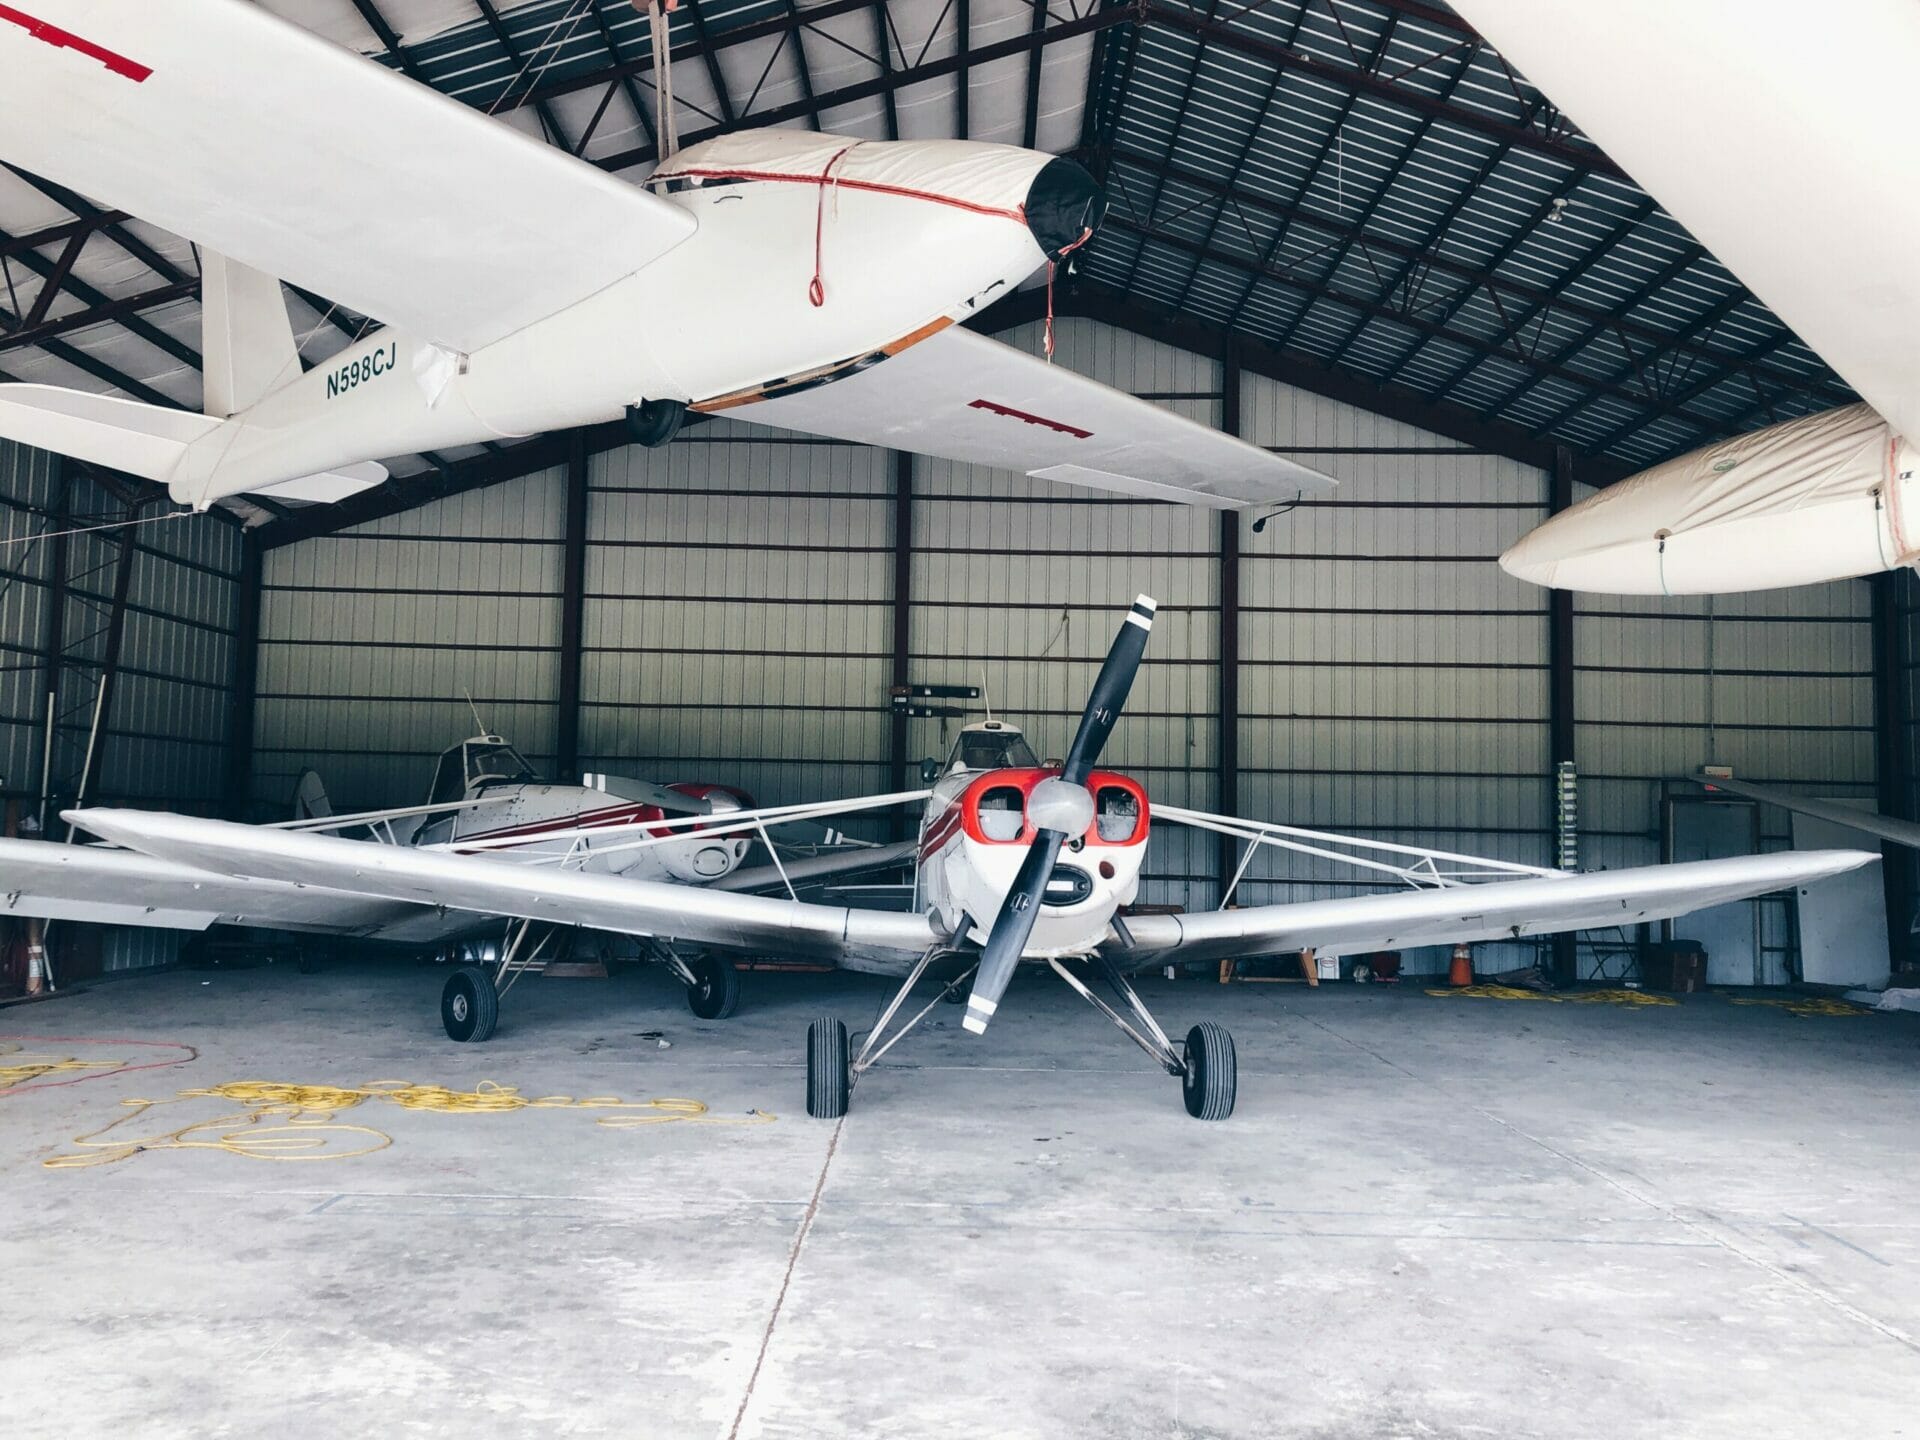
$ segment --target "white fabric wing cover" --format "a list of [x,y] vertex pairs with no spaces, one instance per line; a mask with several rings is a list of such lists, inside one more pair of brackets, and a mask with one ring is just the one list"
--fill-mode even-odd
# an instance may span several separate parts
[[1912,254],[1920,223],[1920,186],[1914,185],[1913,87],[1920,70],[1920,7],[1911,0],[1855,0],[1829,8],[1761,0],[1459,0],[1455,8],[1905,436],[1920,435],[1920,273]]
[[1870,406],[1856,404],[1777,425],[1694,451],[1605,488],[1527,535],[1500,558],[1503,569],[1532,583],[1582,591],[1617,594],[1674,595],[1749,591],[1866,575],[1911,562],[1920,554],[1920,497],[1914,481],[1920,458]]
[[963,328],[950,327],[846,379],[728,410],[730,418],[1026,473],[1040,478],[1151,498],[1223,509],[1276,504],[1327,493],[1335,483],[1323,475],[1243,441]]
[[565,308],[640,268],[691,234],[696,224],[685,211],[241,0],[36,0],[32,15],[0,6],[0,158],[449,349],[471,352]]

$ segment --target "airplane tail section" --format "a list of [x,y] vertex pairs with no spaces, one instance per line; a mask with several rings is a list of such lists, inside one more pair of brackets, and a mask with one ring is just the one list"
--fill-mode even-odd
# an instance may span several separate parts
[[[37,384],[0,384],[0,438],[157,482],[170,483],[188,448],[207,436],[241,422],[114,397]],[[385,482],[389,472],[378,462],[363,462],[253,488],[248,492],[274,499],[321,503],[334,502]]]
[[309,767],[301,772],[295,786],[292,802],[292,818],[297,821],[332,817],[335,813],[323,783],[317,772]]
[[150,480],[166,481],[189,446],[229,422],[220,419],[125,399],[36,384],[0,384],[0,437]]
[[266,395],[298,378],[303,374],[280,280],[206,249],[202,250],[202,296],[204,409],[207,415],[222,419],[245,411]]

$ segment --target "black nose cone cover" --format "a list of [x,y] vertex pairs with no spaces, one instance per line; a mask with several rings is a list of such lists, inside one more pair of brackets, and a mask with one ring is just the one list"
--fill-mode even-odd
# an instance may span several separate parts
[[1033,178],[1024,206],[1030,232],[1050,260],[1056,260],[1090,230],[1097,229],[1106,211],[1107,201],[1103,190],[1084,167],[1066,158],[1054,158]]

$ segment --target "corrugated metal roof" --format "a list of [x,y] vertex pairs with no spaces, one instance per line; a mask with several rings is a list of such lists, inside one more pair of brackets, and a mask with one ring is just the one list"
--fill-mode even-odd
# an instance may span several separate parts
[[1632,466],[1644,465],[1715,436],[1850,401],[1848,389],[1726,270],[1448,10],[1392,0],[1266,0],[1246,6],[1147,0],[1147,22],[1133,30],[1100,95],[1091,140],[1115,210],[1079,265],[1085,279],[1430,402],[1442,402]]

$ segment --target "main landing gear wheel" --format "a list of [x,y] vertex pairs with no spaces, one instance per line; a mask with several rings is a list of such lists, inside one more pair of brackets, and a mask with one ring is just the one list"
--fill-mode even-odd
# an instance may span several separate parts
[[740,998],[741,984],[739,973],[730,961],[707,957],[686,962],[694,981],[687,987],[687,1000],[691,1011],[698,1018],[709,1020],[723,1019],[734,1013]]
[[499,1011],[499,997],[492,977],[486,968],[475,965],[461,965],[450,975],[443,989],[441,1009],[443,1023],[448,1037],[457,1042],[481,1042],[490,1038],[496,1028]]
[[1195,1118],[1205,1120],[1224,1120],[1233,1113],[1237,1086],[1237,1060],[1233,1041],[1226,1029],[1213,1022],[1202,1022],[1190,1028],[1184,1045],[1182,1085],[1184,1102],[1188,1113]]
[[808,1030],[807,1071],[807,1111],[814,1118],[836,1119],[845,1115],[849,1103],[851,1083],[848,1038],[844,1024],[836,1019],[823,1017],[811,1023]]

